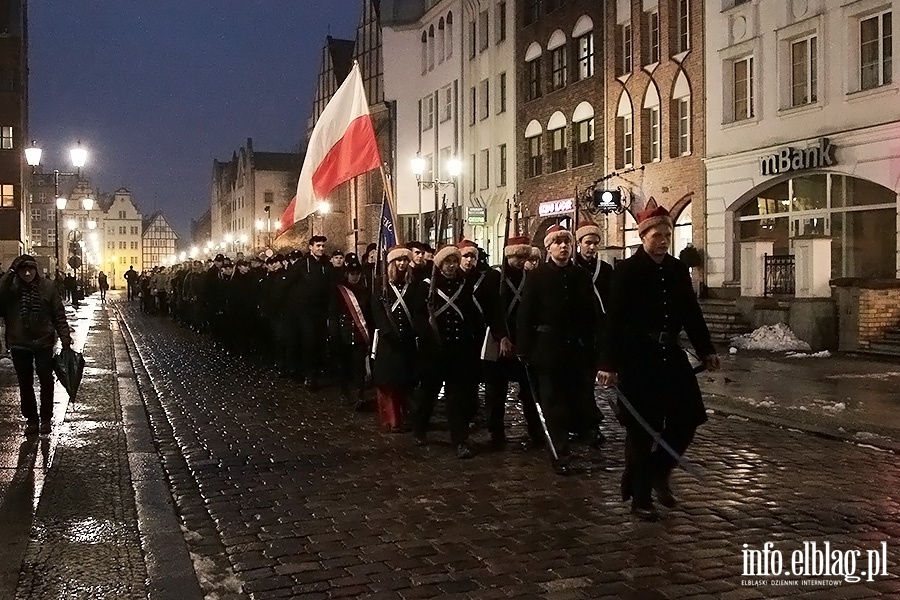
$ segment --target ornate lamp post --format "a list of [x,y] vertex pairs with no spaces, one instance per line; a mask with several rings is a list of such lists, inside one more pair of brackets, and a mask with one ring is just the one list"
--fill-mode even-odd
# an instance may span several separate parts
[[[440,190],[447,187],[452,187],[456,190],[458,178],[462,169],[461,160],[453,158],[448,160],[445,167],[450,179],[446,180],[435,179],[429,180],[422,180],[428,162],[418,154],[411,162],[412,171],[416,178],[419,192],[419,239],[424,242],[426,233],[423,220],[422,189],[434,189],[434,214],[435,246],[437,246],[442,232],[439,232]],[[455,239],[457,226],[455,217],[451,225],[453,238]],[[457,203],[457,194],[454,194],[453,212],[455,216]]]

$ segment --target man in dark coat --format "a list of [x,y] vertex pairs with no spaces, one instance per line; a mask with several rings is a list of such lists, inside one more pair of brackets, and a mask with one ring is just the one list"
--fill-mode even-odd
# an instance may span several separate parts
[[127,284],[127,297],[128,301],[133,301],[138,290],[138,284],[139,274],[134,269],[133,265],[130,265],[124,276]]
[[415,283],[420,282],[431,277],[433,268],[432,262],[426,259],[426,254],[429,248],[425,243],[417,241],[412,241],[407,244],[407,248],[412,251],[412,259],[411,263],[413,282]]
[[[609,322],[603,346],[599,382],[605,385],[619,384],[619,388],[632,406],[678,455],[683,454],[692,440],[697,426],[706,421],[706,413],[695,374],[678,340],[682,330],[686,331],[693,346],[709,371],[718,369],[719,362],[700,308],[694,295],[687,266],[667,253],[671,243],[673,224],[666,209],[660,207],[638,212],[638,229],[642,244],[634,256],[619,263],[615,271],[609,309]],[[620,401],[618,415],[626,429],[626,467],[622,480],[623,499],[632,498],[632,511],[641,519],[654,520],[659,518],[651,498],[651,489],[655,489],[660,503],[670,508],[676,502],[669,485],[669,477],[677,460],[656,444],[654,440]]]
[[506,439],[504,422],[507,396],[510,382],[515,380],[519,385],[519,399],[521,403],[529,437],[532,445],[538,446],[543,444],[544,438],[534,402],[522,363],[516,356],[515,345],[517,338],[516,331],[519,308],[526,279],[524,264],[531,254],[531,248],[528,237],[510,237],[504,250],[505,257],[500,288],[500,308],[505,324],[508,337],[505,342],[501,339],[496,349],[497,357],[487,368],[487,377],[485,385],[485,402],[488,413],[488,429],[495,444],[502,444]]
[[551,259],[537,267],[527,278],[519,311],[517,352],[531,369],[532,383],[536,385],[540,403],[557,456],[553,466],[559,474],[569,474],[569,427],[572,423],[580,430],[576,432],[585,437],[592,423],[583,400],[584,378],[573,375],[598,366],[597,336],[599,319],[590,278],[586,271],[574,265],[571,260],[575,237],[559,225],[549,227],[543,241]]
[[[37,261],[31,255],[22,255],[13,261],[10,270],[0,278],[0,305],[6,326],[6,342],[11,354],[19,386],[22,413],[26,420],[25,435],[33,435],[39,431],[45,435],[52,431],[54,385],[53,364],[53,350],[58,335],[64,348],[71,348],[72,340],[62,301],[53,282],[39,275]],[[36,370],[40,385],[40,405],[39,410],[34,391],[34,374]]]
[[[511,349],[506,323],[500,305],[500,273],[479,260],[480,256],[478,245],[465,238],[457,244],[461,254],[460,267],[472,290],[473,300],[480,317],[476,334],[479,344],[479,357],[483,358],[480,351],[486,344],[492,347],[502,344],[507,350]],[[481,366],[481,381],[487,381],[496,365],[494,361],[484,361]],[[499,449],[506,441],[501,427],[501,431],[492,431],[492,445]],[[479,409],[476,395],[475,403],[470,409],[470,421],[475,422]]]
[[299,278],[290,283],[289,299],[292,307],[299,318],[299,330],[302,349],[302,371],[305,387],[311,390],[318,389],[318,380],[324,357],[327,340],[327,325],[328,311],[335,285],[330,259],[325,252],[326,236],[312,236],[309,242],[309,253],[299,261]]
[[267,346],[272,359],[275,363],[280,377],[291,377],[299,370],[299,364],[291,361],[290,340],[291,331],[289,325],[292,321],[286,315],[290,310],[286,298],[288,287],[287,271],[284,267],[285,257],[279,253],[266,260],[267,274],[260,284],[260,320],[266,324],[269,342]]
[[[574,258],[575,264],[588,272],[592,279],[594,296],[599,316],[599,339],[603,338],[609,294],[613,270],[612,266],[598,257],[598,247],[600,240],[600,230],[598,226],[586,221],[577,228],[575,236],[578,248]],[[590,415],[593,427],[589,430],[587,444],[597,447],[606,440],[600,429],[600,424],[604,418],[596,403],[595,396],[595,387],[596,371],[593,367],[577,374],[583,378],[583,398],[586,413]]]

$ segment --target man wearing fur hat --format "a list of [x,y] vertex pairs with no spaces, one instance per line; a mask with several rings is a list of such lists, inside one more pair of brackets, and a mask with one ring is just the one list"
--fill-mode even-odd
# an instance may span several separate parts
[[418,445],[424,445],[434,405],[442,385],[444,385],[447,416],[452,441],[457,450],[458,459],[466,459],[473,455],[468,443],[471,407],[476,404],[479,378],[479,359],[481,318],[475,305],[472,289],[459,267],[461,254],[457,246],[444,246],[434,256],[435,280],[429,282],[429,293],[424,303],[418,303],[415,316],[417,333],[422,342],[418,357],[420,384],[413,421],[413,431]]
[[516,381],[519,385],[519,398],[521,402],[530,440],[533,445],[537,446],[543,444],[543,436],[539,420],[522,363],[516,359],[516,322],[526,278],[525,263],[530,257],[532,248],[526,235],[508,238],[504,253],[505,257],[500,286],[500,309],[508,337],[500,340],[499,355],[496,361],[488,370],[488,376],[485,386],[485,402],[488,412],[488,427],[494,445],[500,445],[506,441],[504,418],[508,391],[510,381]]
[[538,267],[527,277],[517,321],[517,352],[527,363],[531,371],[551,438],[558,457],[553,467],[560,474],[569,474],[569,424],[575,424],[582,436],[586,436],[592,423],[583,403],[583,378],[572,375],[597,367],[597,338],[599,320],[590,277],[585,270],[573,264],[574,236],[560,225],[553,225],[547,231],[543,242],[551,259]]
[[[638,213],[638,230],[642,245],[633,256],[619,263],[615,271],[609,306],[609,322],[602,346],[601,369],[597,379],[604,385],[616,384],[632,406],[679,456],[685,452],[693,438],[697,426],[705,422],[707,417],[695,374],[678,340],[683,329],[708,370],[717,370],[719,362],[700,308],[694,294],[688,269],[682,262],[668,254],[672,239],[673,222],[665,208],[655,207]],[[669,485],[669,477],[678,460],[657,444],[620,400],[619,417],[626,429],[626,465],[621,488],[623,500],[632,499],[632,512],[641,519],[654,520],[659,517],[652,500],[651,491],[655,489],[659,503],[671,508],[677,503]]]
[[[574,258],[575,264],[588,272],[592,279],[594,300],[596,303],[600,318],[600,336],[602,340],[613,269],[610,264],[600,259],[598,252],[598,248],[600,241],[600,230],[598,226],[589,222],[584,222],[577,228],[575,236],[578,248]],[[594,391],[596,371],[592,368],[582,372],[583,382],[583,400],[585,404],[585,411],[591,416],[594,426],[589,432],[586,440],[589,445],[597,447],[605,441],[605,437],[600,430],[600,424],[603,420],[603,415],[597,406]]]
[[[19,386],[22,413],[26,420],[25,435],[32,435],[37,433],[50,434],[52,429],[54,385],[53,366],[53,349],[58,335],[65,349],[73,344],[62,301],[52,281],[40,276],[36,260],[31,255],[22,255],[14,260],[9,271],[0,278],[0,305],[3,309],[2,315],[6,325],[6,344],[10,351]],[[34,391],[34,375],[36,371],[40,385],[40,406],[38,407]]]
[[[479,247],[473,241],[465,239],[456,244],[461,253],[460,268],[472,291],[474,303],[478,311],[480,319],[478,325],[477,338],[483,344],[487,342],[486,335],[490,335],[492,344],[500,344],[511,353],[511,344],[500,307],[500,273],[488,266],[486,262],[480,261]],[[493,361],[486,361],[483,365],[482,380],[486,381],[494,367]],[[492,443],[499,448],[505,441],[501,430],[496,436],[492,431]],[[476,395],[476,403],[471,407],[470,422],[475,422],[479,408]]]

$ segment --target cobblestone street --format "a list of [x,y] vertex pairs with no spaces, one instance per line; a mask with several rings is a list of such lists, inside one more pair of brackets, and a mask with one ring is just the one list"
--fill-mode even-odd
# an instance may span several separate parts
[[[585,472],[565,479],[552,474],[545,454],[515,445],[503,452],[488,452],[486,432],[478,433],[476,459],[460,462],[453,455],[445,432],[435,432],[428,448],[416,448],[410,436],[381,434],[371,413],[355,413],[328,391],[313,396],[269,372],[220,354],[206,337],[198,336],[163,319],[139,315],[136,305],[119,303],[130,351],[139,369],[138,379],[192,552],[200,551],[210,572],[203,590],[222,597],[283,598],[473,598],[746,599],[768,597],[855,598],[899,596],[897,540],[900,536],[900,508],[896,494],[900,478],[893,453],[715,413],[700,432],[689,456],[704,472],[700,482],[680,472],[674,480],[681,503],[656,524],[635,522],[617,494],[622,464],[622,431],[607,418],[608,444],[602,454],[584,454]],[[840,586],[745,586],[742,550],[771,542],[785,554],[785,567],[804,540],[847,550],[877,549],[886,540],[890,576]]]

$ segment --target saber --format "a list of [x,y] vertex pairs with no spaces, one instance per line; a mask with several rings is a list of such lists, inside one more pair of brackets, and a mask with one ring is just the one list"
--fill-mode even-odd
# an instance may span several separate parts
[[536,407],[536,411],[541,424],[542,430],[554,461],[558,461],[559,457],[548,428],[538,395],[528,366],[523,360],[522,362],[525,372],[526,377],[532,397]]
[[[685,471],[697,479],[702,481],[703,477],[698,467],[687,461],[683,456],[678,454],[662,437],[640,414],[634,407],[622,392],[617,385],[610,386],[614,391],[618,400],[622,404],[641,426],[652,438],[654,442],[676,460],[677,464]],[[615,411],[616,410],[609,398],[606,398]]]

